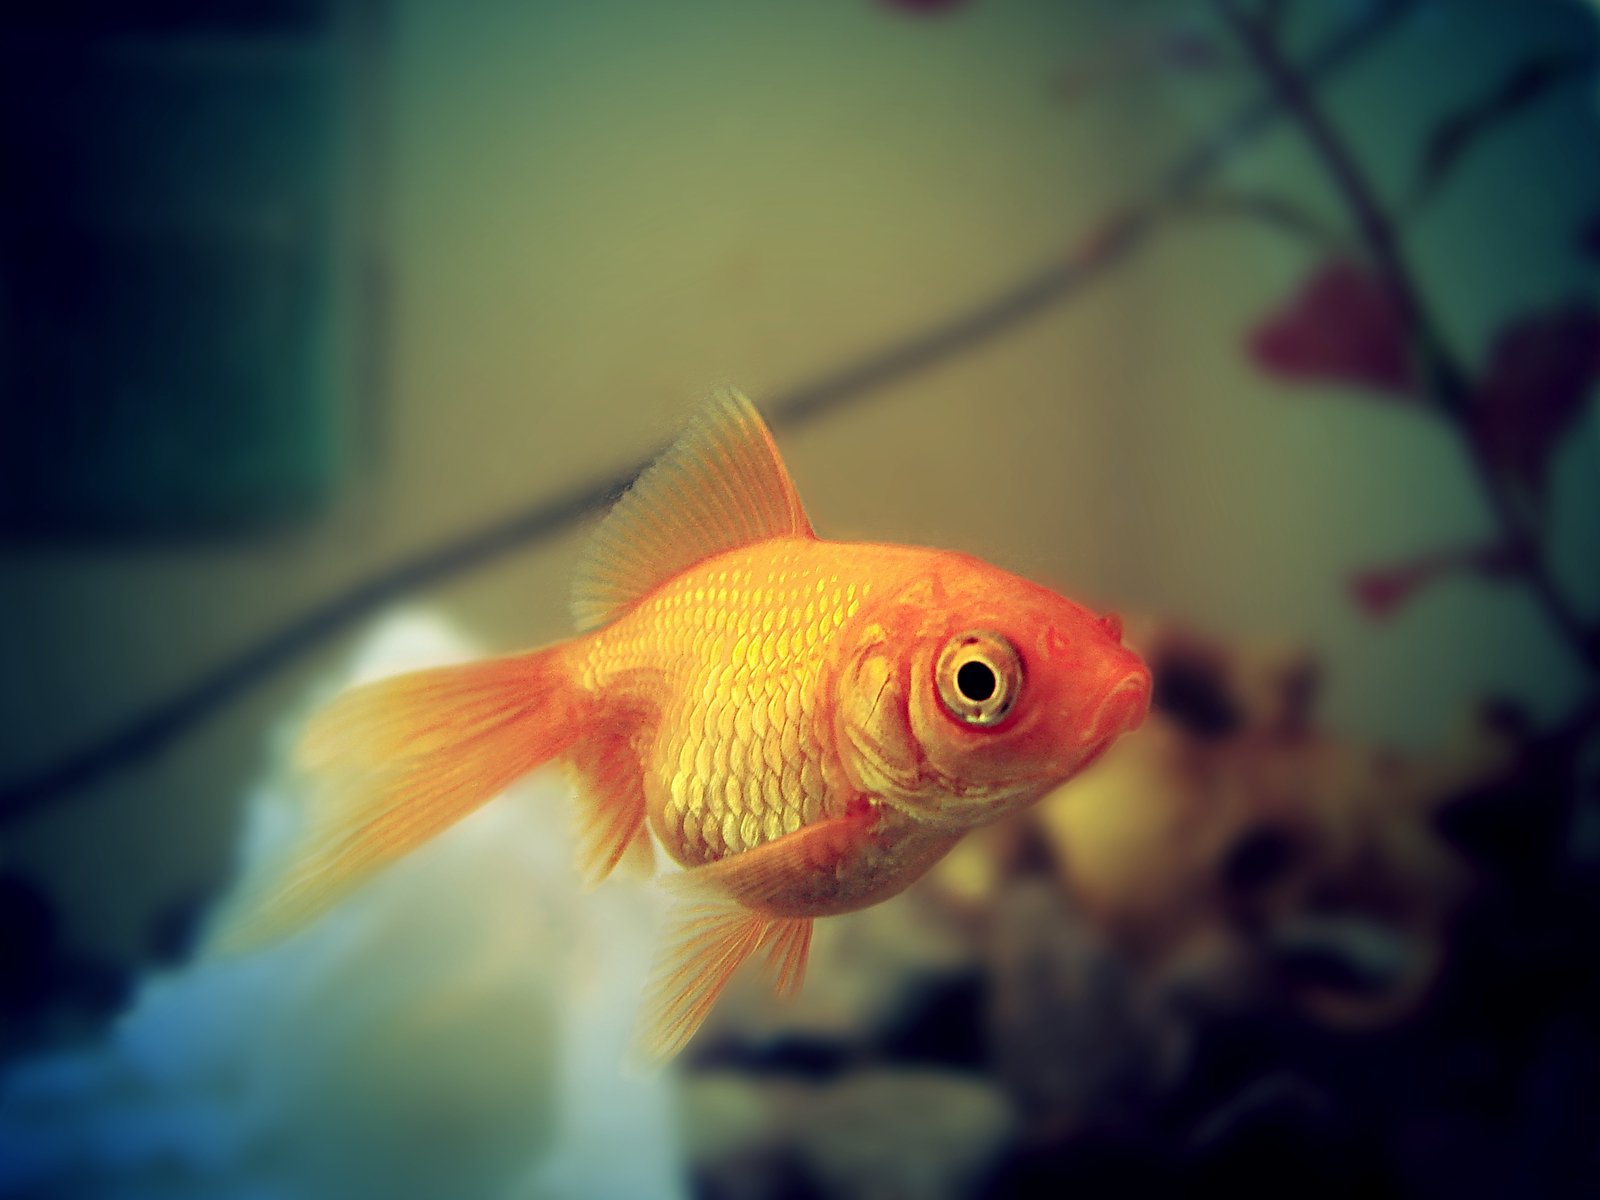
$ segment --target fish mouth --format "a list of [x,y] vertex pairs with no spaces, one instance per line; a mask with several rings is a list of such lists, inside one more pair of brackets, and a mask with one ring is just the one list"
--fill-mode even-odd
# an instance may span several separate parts
[[1093,747],[1103,747],[1122,734],[1138,728],[1143,722],[1148,712],[1151,698],[1151,679],[1148,671],[1141,663],[1137,668],[1130,670],[1104,694],[1091,717],[1083,740],[1086,745]]

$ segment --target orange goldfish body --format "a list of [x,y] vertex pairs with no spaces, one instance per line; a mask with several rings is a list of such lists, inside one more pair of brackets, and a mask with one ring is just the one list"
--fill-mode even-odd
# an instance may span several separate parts
[[581,786],[580,866],[596,882],[626,857],[651,858],[652,838],[683,870],[666,877],[675,898],[641,1022],[641,1049],[658,1060],[677,1052],[693,1033],[736,968],[755,954],[775,972],[780,994],[799,988],[815,918],[865,907],[902,891],[969,830],[1034,803],[1144,719],[1151,687],[1146,666],[1120,643],[1120,624],[962,553],[816,538],[769,433],[749,401],[733,391],[719,395],[607,516],[578,572],[573,605],[584,634],[531,653],[385,679],[344,693],[310,723],[298,759],[316,783],[306,836],[282,878],[244,902],[222,930],[221,944],[239,947],[298,926],[372,872],[424,842],[545,761],[565,762]]

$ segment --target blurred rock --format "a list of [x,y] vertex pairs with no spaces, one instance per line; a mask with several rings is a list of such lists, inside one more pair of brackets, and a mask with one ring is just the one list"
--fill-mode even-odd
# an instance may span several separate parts
[[1382,1196],[1391,1191],[1383,1185],[1382,1164],[1371,1160],[1331,1096],[1312,1083],[1289,1072],[1277,1071],[1255,1080],[1210,1113],[1192,1132],[1183,1148],[1182,1168],[1189,1192],[1204,1195],[1249,1194],[1265,1178],[1295,1178],[1295,1195],[1310,1197]]
[[1002,1092],[979,1078],[931,1071],[879,1070],[861,1072],[817,1095],[805,1131],[803,1156],[827,1195],[838,1197],[904,1197],[908,1200],[950,1200],[971,1195],[976,1184],[989,1170],[1014,1135],[1014,1121]]
[[50,901],[40,889],[19,875],[0,876],[0,1010],[10,1022],[37,1009],[48,994],[50,979],[57,967],[56,915]]
[[57,908],[49,894],[22,875],[0,875],[0,1064],[80,1036],[87,1030],[99,1029],[126,1001],[134,984],[130,974],[121,964],[70,952],[61,941]]
[[979,1077],[935,1070],[864,1068],[824,1084],[750,1076],[729,1072],[701,1072],[684,1087],[684,1124],[688,1153],[699,1194],[709,1200],[775,1200],[779,1197],[888,1198],[899,1200],[953,1200],[976,1195],[1016,1137],[1016,1122],[1001,1090]]
[[1123,959],[1073,910],[1066,895],[1048,878],[1035,876],[1013,882],[996,896],[991,940],[989,1030],[996,1075],[1015,1104],[1030,1136],[1036,1139],[1112,1131],[1136,1124],[1165,1079],[1160,1058],[1165,1039]]

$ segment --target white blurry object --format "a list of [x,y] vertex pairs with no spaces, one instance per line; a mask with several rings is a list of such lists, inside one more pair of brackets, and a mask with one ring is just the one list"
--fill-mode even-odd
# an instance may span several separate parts
[[[632,1074],[622,1066],[655,936],[657,903],[652,890],[621,879],[584,894],[572,863],[570,788],[549,770],[521,783],[378,877],[299,934],[254,954],[196,962],[145,980],[128,1010],[98,1043],[16,1064],[0,1082],[0,1195],[84,1195],[134,1199],[313,1197],[539,1197],[678,1196],[684,1189],[671,1118],[669,1076]],[[345,684],[470,657],[475,649],[432,617],[402,614],[384,623],[370,636]],[[245,873],[260,870],[288,843],[298,822],[297,794],[287,779],[270,779],[252,797],[243,856]],[[303,715],[280,731],[285,753]]]

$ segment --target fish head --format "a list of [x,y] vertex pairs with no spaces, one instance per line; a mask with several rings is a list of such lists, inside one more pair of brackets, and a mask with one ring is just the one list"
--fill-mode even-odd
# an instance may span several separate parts
[[1043,587],[965,556],[950,555],[862,615],[836,681],[836,725],[844,761],[857,786],[924,823],[953,832],[986,823],[1031,803],[1090,763],[1122,734],[1139,726],[1149,709],[1152,677],[1139,656],[1121,644],[1121,624],[1115,616],[1101,616]]

